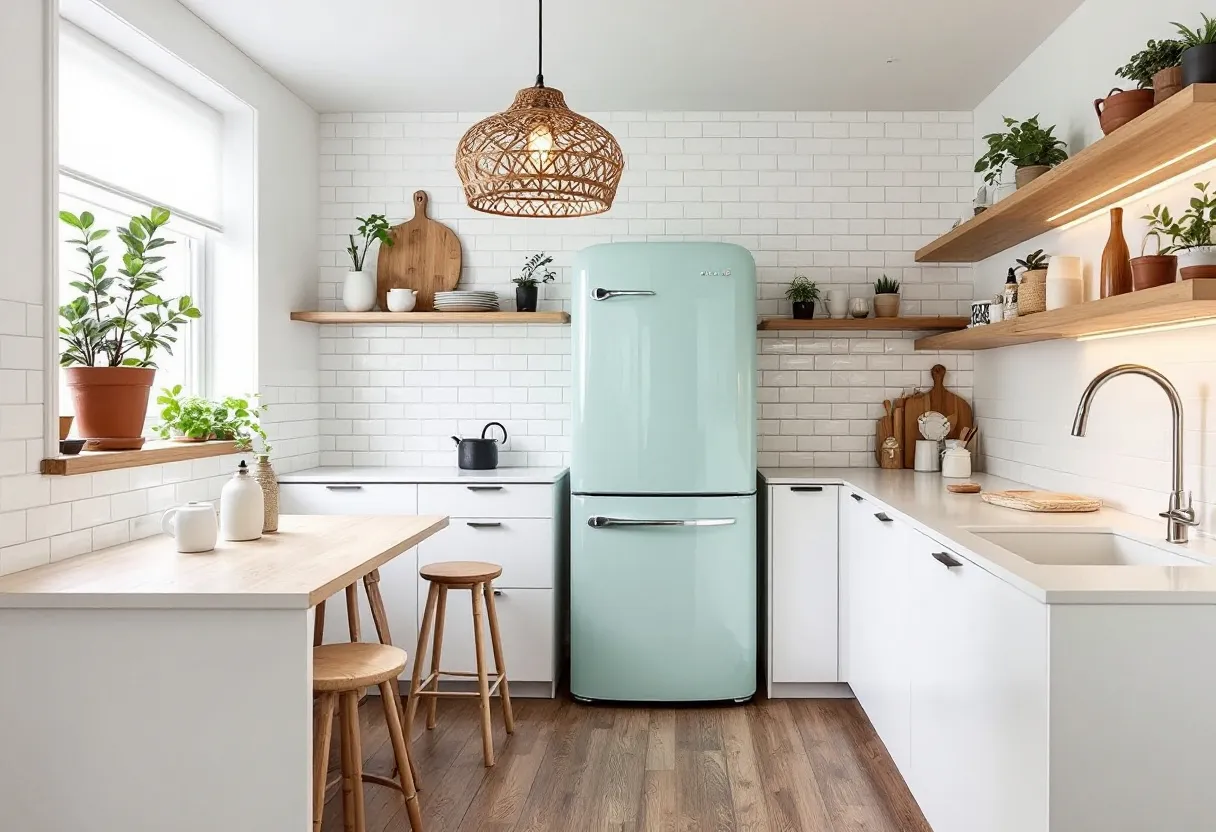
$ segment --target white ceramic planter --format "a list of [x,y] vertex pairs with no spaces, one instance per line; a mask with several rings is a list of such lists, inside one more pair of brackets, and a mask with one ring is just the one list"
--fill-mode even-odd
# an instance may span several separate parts
[[1181,250],[1177,252],[1179,269],[1195,266],[1216,266],[1216,246],[1205,246]]
[[342,291],[342,299],[345,310],[351,312],[369,312],[375,307],[376,299],[376,288],[375,281],[372,275],[363,271],[349,271],[346,276]]

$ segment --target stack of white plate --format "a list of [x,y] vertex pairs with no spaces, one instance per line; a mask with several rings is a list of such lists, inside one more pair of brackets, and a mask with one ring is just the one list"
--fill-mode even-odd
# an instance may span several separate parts
[[449,291],[447,292],[436,292],[434,298],[434,306],[436,311],[445,312],[456,312],[499,311],[498,295],[494,291]]

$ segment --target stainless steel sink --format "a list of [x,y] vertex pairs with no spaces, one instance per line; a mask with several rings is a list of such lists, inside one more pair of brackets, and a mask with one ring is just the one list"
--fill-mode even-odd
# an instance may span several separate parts
[[1019,527],[969,527],[968,531],[1032,563],[1043,565],[1078,566],[1208,566],[1207,561],[1187,556],[1169,548],[1155,546],[1108,529],[1074,528],[1030,529]]

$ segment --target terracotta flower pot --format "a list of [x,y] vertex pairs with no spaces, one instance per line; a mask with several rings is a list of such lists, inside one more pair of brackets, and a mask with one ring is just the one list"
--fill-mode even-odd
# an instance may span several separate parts
[[1177,277],[1178,259],[1173,255],[1151,255],[1130,259],[1133,291],[1137,291],[1174,283]]
[[1050,171],[1052,167],[1045,165],[1017,167],[1015,171],[1015,180],[1016,188],[1020,189],[1036,179]]
[[72,396],[76,418],[77,435],[87,440],[86,450],[125,450],[141,448],[144,443],[142,434],[150,393],[155,377],[155,369],[127,367],[70,367],[64,369],[66,384]]
[[888,293],[874,295],[874,309],[876,318],[891,318],[898,317],[900,309],[901,296],[897,293]]
[[1161,70],[1153,76],[1154,105],[1159,104],[1183,89],[1183,74],[1181,65]]
[[1101,129],[1107,135],[1151,109],[1154,103],[1154,92],[1150,89],[1139,89],[1126,91],[1116,88],[1104,99],[1096,99],[1093,104],[1100,121]]

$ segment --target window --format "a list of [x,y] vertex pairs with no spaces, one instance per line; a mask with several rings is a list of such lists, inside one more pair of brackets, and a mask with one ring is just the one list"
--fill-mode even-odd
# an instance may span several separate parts
[[[162,297],[189,295],[204,309],[208,296],[208,278],[217,246],[222,242],[224,120],[222,114],[64,20],[60,40],[59,120],[60,208],[78,215],[87,210],[96,217],[96,227],[112,230],[126,225],[133,214],[147,215],[152,205],[167,207],[174,215],[160,233],[175,243],[158,251],[164,256]],[[207,395],[206,340],[207,326],[194,323],[180,329],[173,355],[158,353],[156,388],[180,384],[198,394]],[[60,253],[59,304],[79,294],[70,284],[83,265],[82,255],[64,241]],[[100,241],[108,255],[111,274],[120,265],[123,246],[113,232]],[[60,410],[70,414],[71,399],[60,384]],[[75,231],[63,225],[61,241],[74,236]]]

